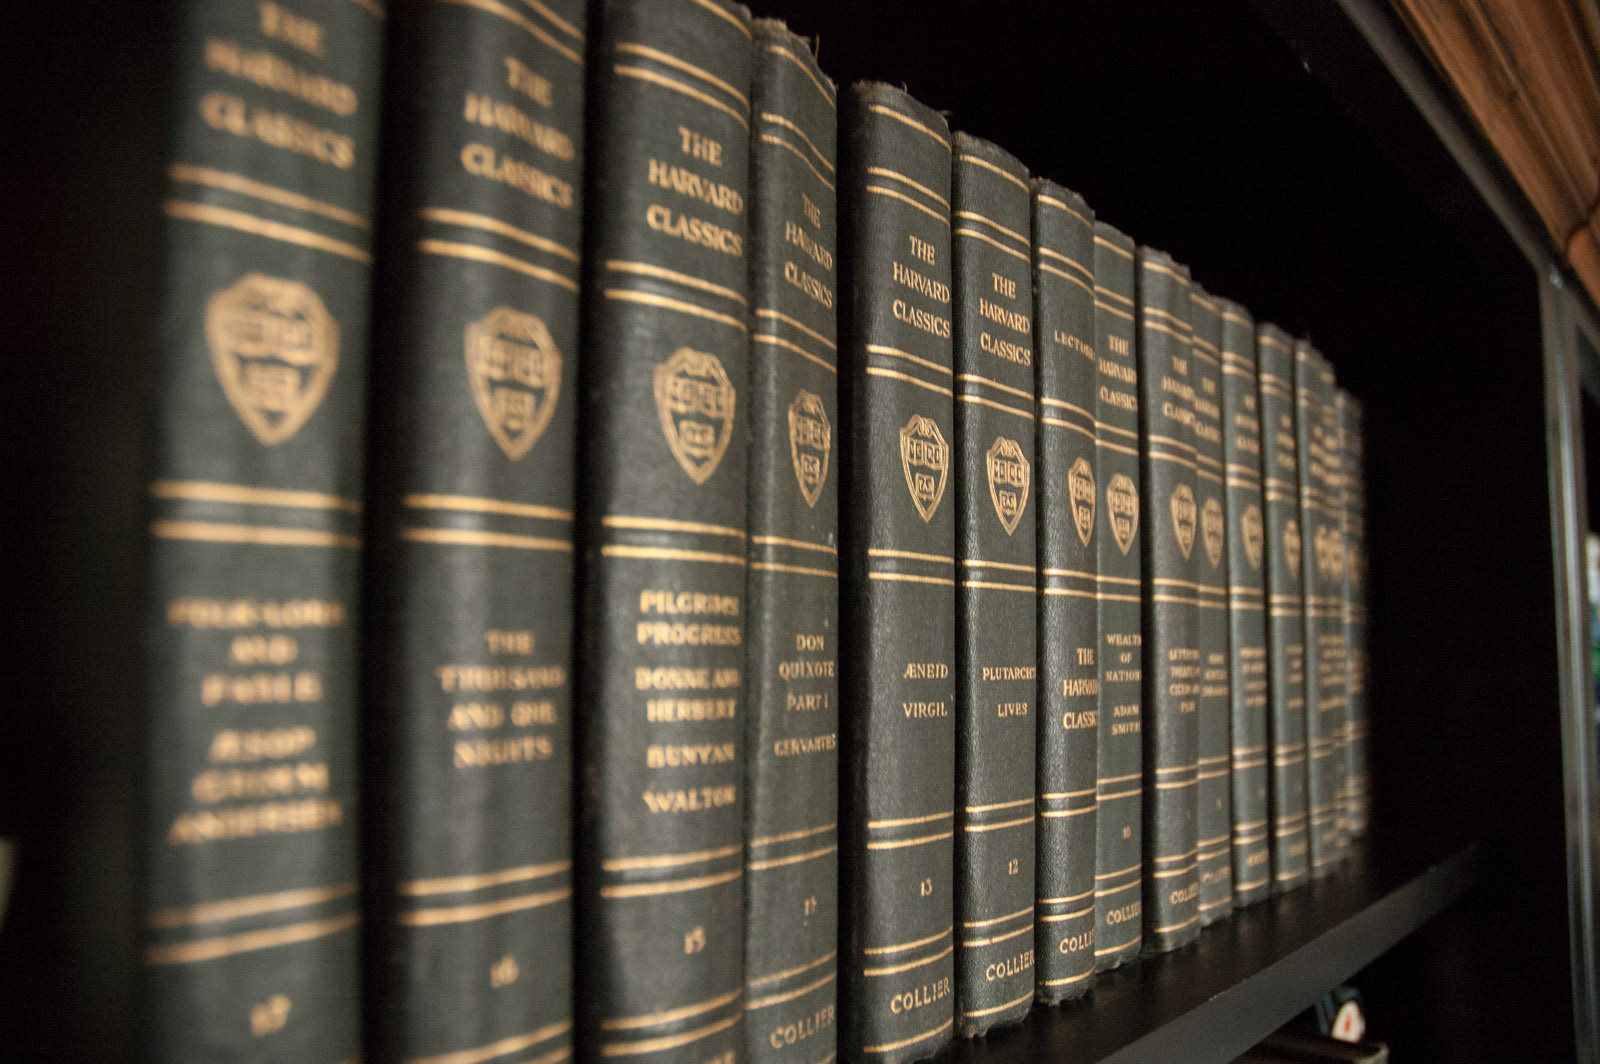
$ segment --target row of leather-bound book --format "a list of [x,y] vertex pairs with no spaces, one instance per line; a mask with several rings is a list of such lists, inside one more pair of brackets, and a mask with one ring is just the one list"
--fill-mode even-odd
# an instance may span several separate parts
[[163,355],[150,483],[145,999],[150,1056],[167,1061],[659,1062],[908,1061],[1093,989],[1096,973],[1193,942],[1207,923],[1336,868],[1367,824],[1361,411],[1318,350],[1202,287],[1185,266],[1098,219],[1081,197],[890,85],[834,87],[803,37],[719,0],[192,0],[178,21],[164,202]]

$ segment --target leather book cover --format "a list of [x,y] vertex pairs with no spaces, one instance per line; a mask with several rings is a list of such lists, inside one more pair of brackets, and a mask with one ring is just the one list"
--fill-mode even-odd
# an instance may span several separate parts
[[1137,428],[1123,435],[1101,426],[1095,324],[1094,215],[1079,195],[1051,182],[1036,179],[1033,192],[1038,567],[1042,594],[1038,597],[1037,834],[1035,966],[1037,998],[1053,1004],[1087,992],[1094,971],[1096,795],[1100,676],[1097,604],[1103,473],[1103,446],[1121,447],[1137,461]]
[[360,1057],[358,722],[359,575],[362,543],[364,415],[384,11],[378,3],[324,6],[215,0],[183,3],[177,14],[161,279],[161,352],[149,501],[144,876],[144,1057],[169,1062],[346,1060]]
[[840,122],[841,183],[840,242],[844,374],[842,422],[850,435],[842,451],[841,696],[852,708],[843,715],[845,769],[840,796],[845,834],[841,856],[842,1049],[859,1060],[901,1062],[931,1056],[949,1041],[954,1023],[955,643],[955,508],[951,483],[954,440],[952,334],[951,140],[944,118],[897,88],[865,82],[847,91]]
[[1198,639],[1198,562],[1204,549],[1196,491],[1195,394],[1190,320],[1191,284],[1187,270],[1165,253],[1142,245],[1138,250],[1137,293],[1141,460],[1149,520],[1144,541],[1143,625],[1146,659],[1144,674],[1144,905],[1146,918],[1143,948],[1146,953],[1166,952],[1193,941],[1199,931],[1196,793],[1197,722],[1202,670]]
[[751,307],[749,557],[747,581],[745,943],[746,1057],[757,1064],[812,1064],[835,1051],[838,897],[838,492],[842,429],[838,411],[836,94],[806,42],[775,21],[755,21],[750,217]]
[[1272,763],[1270,795],[1271,867],[1273,891],[1282,892],[1304,883],[1308,874],[1306,767],[1306,641],[1302,593],[1302,540],[1292,341],[1281,328],[1266,322],[1257,325],[1256,348],[1262,437],[1261,470],[1265,534],[1264,539],[1269,691],[1269,741]]
[[1255,322],[1244,307],[1224,300],[1220,302],[1222,322],[1223,451],[1227,532],[1227,584],[1229,611],[1233,892],[1236,906],[1248,905],[1271,895],[1268,723],[1269,692],[1264,573],[1266,527],[1261,486],[1262,418],[1257,388]]
[[1140,377],[1135,334],[1135,246],[1131,238],[1098,219],[1094,231],[1094,294],[1100,448],[1096,562],[1099,682],[1096,769],[1096,849],[1093,897],[1096,906],[1093,945],[1096,970],[1114,968],[1138,956],[1143,936],[1143,729],[1144,723],[1142,582],[1145,526],[1143,476],[1139,454]]
[[580,572],[579,619],[579,957],[577,987],[580,1043],[599,1058],[639,1056],[691,1064],[737,1056],[744,1046],[744,843],[748,361],[751,325],[747,236],[753,42],[747,11],[719,0],[610,0],[595,7],[589,77],[581,427],[578,454]]
[[511,19],[503,9],[403,0],[391,6],[376,296],[375,360],[371,393],[365,649],[366,929],[367,1060],[383,1062],[489,1052],[541,1056],[572,1051],[572,657],[574,483],[583,166],[585,6],[575,0],[554,0]]
[[1231,778],[1231,721],[1226,550],[1229,537],[1225,518],[1221,358],[1222,328],[1221,310],[1216,299],[1196,284],[1191,292],[1193,379],[1197,462],[1195,488],[1198,513],[1195,553],[1198,571],[1198,647],[1201,657],[1200,689],[1197,709],[1196,838],[1200,893],[1197,905],[1202,927],[1230,914],[1233,904]]
[[1032,201],[1026,168],[989,142],[957,132],[954,141],[952,214],[954,293],[956,593],[957,676],[956,1007],[959,1031],[968,1037],[1022,1018],[1031,1006],[1034,991],[1035,719],[1037,712],[1037,612]]
[[1336,393],[1343,449],[1342,478],[1344,493],[1345,543],[1342,593],[1347,655],[1347,697],[1345,801],[1349,833],[1353,837],[1363,836],[1369,823],[1370,777],[1368,746],[1366,572],[1366,487],[1362,403],[1342,388]]

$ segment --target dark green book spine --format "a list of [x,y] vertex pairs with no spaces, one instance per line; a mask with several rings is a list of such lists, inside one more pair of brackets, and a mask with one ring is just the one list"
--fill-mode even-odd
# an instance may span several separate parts
[[1265,525],[1261,484],[1262,420],[1257,387],[1255,323],[1243,306],[1225,301],[1221,302],[1224,473],[1226,492],[1230,663],[1233,885],[1235,905],[1246,906],[1269,896],[1271,883],[1269,735],[1268,718],[1269,694],[1264,572]]
[[1309,860],[1311,876],[1318,877],[1330,872],[1341,855],[1340,799],[1343,767],[1344,669],[1344,635],[1342,619],[1342,514],[1337,501],[1337,411],[1333,404],[1333,374],[1325,361],[1307,341],[1294,343],[1294,380],[1297,408],[1296,425],[1299,460],[1299,503],[1302,534],[1303,614],[1305,619],[1307,782]]
[[747,645],[746,914],[746,1055],[751,1062],[813,1064],[835,1051],[838,839],[838,438],[836,227],[836,97],[805,43],[777,22],[757,21],[755,31],[750,217],[751,304],[755,315],[750,378],[751,452]]
[[182,3],[178,15],[162,280],[162,352],[150,504],[145,873],[144,1056],[161,1061],[344,1061],[361,1054],[358,933],[357,679],[364,417],[383,9],[377,4],[211,1]]
[[1038,602],[1039,705],[1036,726],[1037,743],[1036,990],[1039,999],[1052,1004],[1085,993],[1094,971],[1096,786],[1100,684],[1097,611],[1100,486],[1103,481],[1094,306],[1094,217],[1078,194],[1043,180],[1035,182],[1033,200],[1037,445],[1037,534],[1041,593]]
[[1198,645],[1201,667],[1197,714],[1196,855],[1200,892],[1197,906],[1202,927],[1230,914],[1233,904],[1232,852],[1230,682],[1226,553],[1228,536],[1225,516],[1221,361],[1222,321],[1217,301],[1196,284],[1191,292],[1193,376],[1197,470],[1195,485],[1199,527],[1194,551],[1198,570]]
[[1271,868],[1274,891],[1290,890],[1304,882],[1308,873],[1305,701],[1305,628],[1303,608],[1295,392],[1293,382],[1293,349],[1289,336],[1273,324],[1261,323],[1255,332],[1262,435],[1261,464],[1265,522],[1265,558],[1269,692],[1269,726],[1272,763],[1270,798]]
[[1370,772],[1369,768],[1366,643],[1366,521],[1363,416],[1361,403],[1345,390],[1338,391],[1341,441],[1343,445],[1342,481],[1344,489],[1345,538],[1343,596],[1347,659],[1347,698],[1345,799],[1349,832],[1353,838],[1365,834],[1369,820]]
[[1095,336],[1100,488],[1096,554],[1099,689],[1096,764],[1095,922],[1093,946],[1097,971],[1115,967],[1139,955],[1143,931],[1143,733],[1142,524],[1143,474],[1139,457],[1139,375],[1135,331],[1135,245],[1129,237],[1104,222],[1096,221],[1094,240]]
[[841,782],[841,819],[846,827],[842,882],[843,1048],[859,1060],[897,1062],[929,1057],[949,1041],[954,1021],[953,861],[955,750],[955,503],[948,496],[953,446],[952,285],[950,210],[952,155],[947,124],[938,114],[891,86],[866,82],[850,90],[841,122],[841,284],[847,365],[843,481],[842,696],[852,708],[843,718],[849,775]]
[[488,1053],[561,1054],[572,1048],[572,770],[573,452],[576,429],[584,78],[584,4],[563,0],[509,18],[509,10],[405,0],[392,9],[377,291],[378,295],[371,414],[369,552],[366,588],[366,827],[368,1059],[382,1062]]
[[1144,542],[1143,627],[1148,666],[1144,669],[1144,861],[1145,953],[1166,952],[1194,940],[1199,930],[1198,900],[1196,786],[1201,661],[1198,641],[1199,507],[1196,495],[1195,393],[1190,320],[1190,281],[1186,270],[1161,251],[1140,246],[1137,261],[1141,460],[1146,496],[1151,502],[1150,523]]
[[1031,192],[1026,169],[1006,152],[985,141],[957,132],[954,147],[952,214],[954,368],[956,372],[957,680],[956,1010],[960,1032],[972,1036],[1024,1016],[1032,1004],[1034,986],[1035,722],[1037,711],[1037,589],[1034,481],[1035,439]]
[[597,47],[591,49],[583,373],[583,427],[579,457],[581,573],[579,667],[581,781],[579,789],[580,955],[578,994],[581,1041],[597,1058],[694,1062],[737,1058],[744,1045],[744,680],[747,547],[746,467],[750,331],[747,220],[752,35],[746,10],[717,0],[609,0],[598,7]]

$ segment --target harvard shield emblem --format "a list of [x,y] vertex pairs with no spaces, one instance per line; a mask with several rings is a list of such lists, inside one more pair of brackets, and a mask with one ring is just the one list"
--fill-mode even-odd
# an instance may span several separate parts
[[688,476],[697,484],[704,483],[716,469],[730,442],[733,427],[736,393],[721,363],[714,355],[681,347],[655,369],[654,394],[662,429],[670,450]]
[[787,414],[793,468],[801,494],[808,506],[814,508],[818,500],[827,476],[831,446],[831,427],[821,397],[801,389],[789,406]]
[[1296,521],[1292,518],[1286,522],[1283,533],[1283,544],[1286,564],[1292,576],[1298,577],[1300,572],[1302,544],[1300,530]]
[[316,292],[302,282],[251,273],[209,298],[205,318],[205,332],[214,370],[224,393],[240,419],[262,444],[271,446],[289,439],[302,427],[326,395],[338,362],[339,327]]
[[1068,471],[1067,483],[1074,526],[1081,543],[1088,547],[1093,534],[1096,500],[1096,487],[1093,468],[1086,458],[1079,456]]
[[1198,509],[1192,488],[1187,484],[1179,484],[1174,490],[1169,500],[1169,507],[1174,526],[1174,532],[1180,552],[1185,560],[1190,556],[1194,542],[1197,526]]
[[1200,517],[1202,538],[1207,558],[1214,569],[1220,564],[1225,541],[1225,519],[1220,502],[1214,497],[1209,497],[1203,504]]
[[537,317],[502,305],[465,329],[465,357],[471,389],[480,415],[493,438],[508,458],[515,462],[528,452],[547,427],[559,396],[561,357],[544,322]]
[[997,437],[986,455],[986,466],[991,500],[1001,524],[1008,535],[1013,534],[1026,507],[1030,482],[1030,467],[1019,443],[1009,438]]
[[1260,509],[1252,503],[1243,513],[1240,520],[1240,530],[1247,559],[1253,568],[1260,569],[1264,542],[1264,524]]
[[931,521],[940,503],[946,486],[949,463],[949,448],[938,426],[932,419],[922,415],[913,415],[899,433],[903,472],[912,501],[925,522]]
[[1117,473],[1111,478],[1106,487],[1107,514],[1114,541],[1123,554],[1127,555],[1136,538],[1139,522],[1139,499],[1136,486],[1127,474]]
[[1315,533],[1313,548],[1319,575],[1330,582],[1342,580],[1344,572],[1344,556],[1342,534],[1340,529],[1319,525]]

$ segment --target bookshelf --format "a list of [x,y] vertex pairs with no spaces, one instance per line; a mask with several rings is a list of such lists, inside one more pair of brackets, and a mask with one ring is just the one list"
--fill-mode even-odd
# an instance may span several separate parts
[[[963,1064],[1147,1060],[1226,1061],[1341,980],[1363,989],[1372,1033],[1411,1059],[1569,1059],[1596,1060],[1591,926],[1597,872],[1587,826],[1599,820],[1578,531],[1587,525],[1579,388],[1578,330],[1594,336],[1592,309],[1557,272],[1527,208],[1385,7],[1374,0],[1104,0],[1060,6],[1039,0],[981,8],[954,0],[760,0],[757,10],[821,38],[821,63],[840,83],[866,76],[897,83],[1086,197],[1106,220],[1185,261],[1207,288],[1316,341],[1367,408],[1375,827],[1356,864],[1306,891],[1243,912],[1185,951],[1102,979],[1089,1003],[1033,1014],[1025,1025],[948,1053]],[[132,1043],[135,922],[130,889],[137,804],[127,750],[139,748],[128,666],[137,659],[143,478],[126,456],[144,452],[154,237],[163,156],[150,115],[159,113],[166,9],[88,0],[68,23],[48,5],[28,5],[5,43],[3,141],[16,146],[8,175],[11,380],[1,418],[7,498],[32,500],[0,538],[11,625],[4,689],[31,693],[29,711],[0,714],[0,834],[23,840],[17,884],[0,931],[0,968],[29,977],[0,980],[0,1055],[36,1060],[118,1060]],[[84,71],[116,72],[121,91],[80,78]]]

